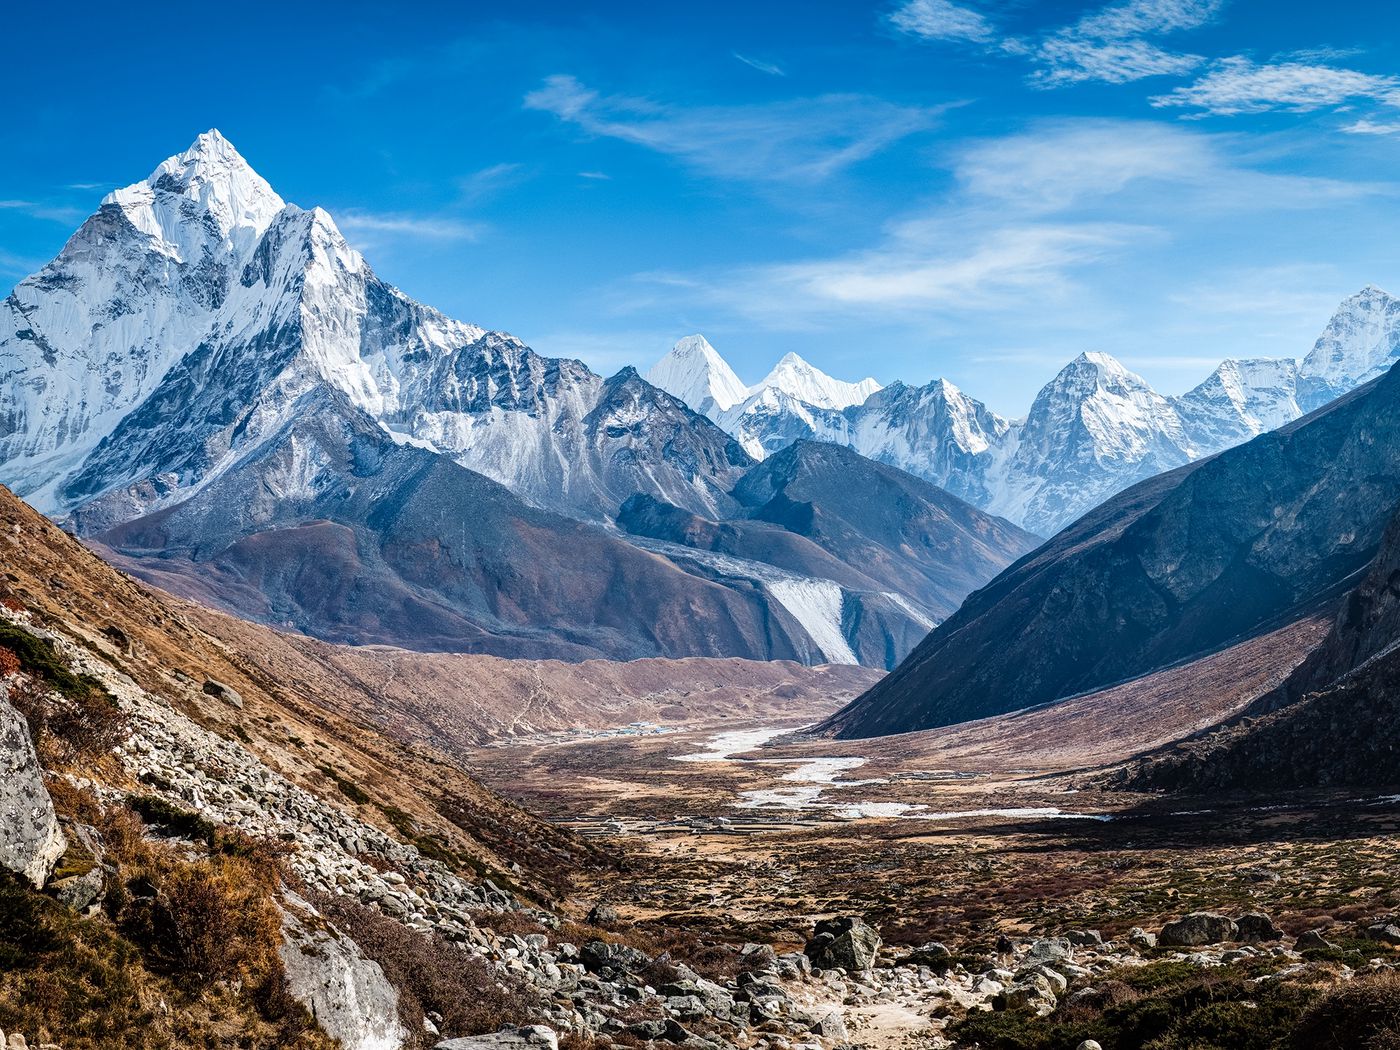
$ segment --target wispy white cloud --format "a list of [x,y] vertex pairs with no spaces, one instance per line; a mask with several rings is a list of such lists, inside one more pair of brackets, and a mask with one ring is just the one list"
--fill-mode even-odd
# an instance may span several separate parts
[[927,41],[951,41],[980,45],[984,50],[1022,57],[1035,66],[1030,78],[1034,85],[1049,88],[1084,82],[1124,83],[1154,76],[1186,75],[1206,61],[1202,56],[1169,50],[1152,39],[1200,27],[1217,18],[1226,0],[1122,0],[1086,14],[1075,23],[1028,36],[1007,36],[986,14],[942,0],[908,0],[890,16],[890,22],[900,31]]
[[1340,128],[1345,133],[1381,136],[1400,134],[1400,121],[1376,121],[1366,118],[1362,118]]
[[758,71],[771,76],[785,77],[787,75],[785,70],[776,64],[745,55],[737,51],[733,51],[733,57],[742,63]]
[[774,328],[816,328],[836,317],[880,319],[988,314],[1015,302],[1018,311],[1064,306],[1087,295],[1081,278],[1093,268],[1167,245],[1184,222],[1198,226],[1218,219],[1316,208],[1390,191],[1390,187],[1280,174],[1253,165],[1236,138],[1147,121],[1071,120],[1044,123],[1020,134],[976,143],[949,159],[956,188],[906,213],[864,249],[713,275],[674,272],[639,275],[640,295],[650,300],[706,301]]
[[400,213],[378,213],[354,210],[337,213],[336,220],[342,231],[353,234],[371,234],[444,241],[463,240],[471,241],[479,238],[482,231],[480,226],[447,216]]
[[464,203],[473,204],[497,194],[502,190],[528,178],[529,173],[523,164],[510,162],[504,162],[491,165],[473,172],[458,179],[457,184]]
[[935,123],[941,110],[903,106],[863,95],[833,95],[754,105],[680,107],[635,97],[601,94],[568,75],[554,75],[525,97],[526,108],[549,113],[591,135],[613,138],[635,144],[678,159],[696,169],[721,178],[761,181],[815,181],[824,179]]
[[598,171],[578,171],[579,177],[592,180],[605,181],[611,181],[612,176],[604,172]]
[[1217,17],[1223,6],[1223,0],[1129,0],[1098,10],[1028,46],[1030,54],[1040,66],[1031,81],[1045,88],[1087,81],[1123,83],[1160,75],[1183,75],[1198,67],[1204,60],[1201,56],[1167,50],[1148,39],[1201,27]]
[[1368,100],[1400,107],[1400,78],[1323,65],[1292,62],[1257,64],[1244,56],[1235,56],[1218,62],[1204,75],[1193,83],[1152,99],[1153,106],[1186,108],[1210,115],[1234,115],[1272,111],[1307,112],[1341,105],[1358,100]]
[[902,32],[925,40],[958,41],[977,43],[990,43],[999,35],[996,27],[987,17],[974,9],[956,4],[948,0],[908,0],[889,15],[890,24]]
[[9,211],[37,219],[71,225],[83,219],[87,214],[85,210],[72,206],[17,199],[0,200],[0,211]]
[[0,273],[8,277],[14,277],[23,278],[35,273],[42,268],[44,264],[42,260],[23,256],[10,252],[4,249],[0,249]]

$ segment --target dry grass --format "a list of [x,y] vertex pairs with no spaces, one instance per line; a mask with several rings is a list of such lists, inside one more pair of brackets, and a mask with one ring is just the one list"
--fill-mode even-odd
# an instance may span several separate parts
[[367,957],[378,963],[400,994],[400,1018],[412,1036],[409,1046],[430,1046],[438,1040],[423,1036],[425,1014],[436,1014],[443,1039],[494,1032],[504,1026],[529,1023],[536,1014],[537,1002],[526,986],[499,973],[482,960],[436,935],[420,934],[374,910],[343,896],[312,894],[311,903],[360,947]]

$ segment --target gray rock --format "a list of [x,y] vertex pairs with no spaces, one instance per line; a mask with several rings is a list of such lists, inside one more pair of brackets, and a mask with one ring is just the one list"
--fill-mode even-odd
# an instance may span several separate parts
[[1295,950],[1300,951],[1312,949],[1334,949],[1336,945],[1326,940],[1320,930],[1311,930],[1305,932],[1298,937],[1295,943]]
[[1237,923],[1223,915],[1211,912],[1194,912],[1165,925],[1158,937],[1158,944],[1165,947],[1189,947],[1215,944],[1236,940],[1238,932]]
[[580,951],[580,960],[589,971],[597,973],[607,970],[622,972],[635,972],[645,967],[650,961],[646,954],[630,946],[597,940],[586,943]]
[[882,942],[876,930],[858,917],[839,917],[818,922],[812,939],[805,945],[804,952],[815,967],[822,969],[842,969],[852,972],[868,970],[873,966]]
[[290,890],[285,893],[286,905],[283,909],[283,945],[281,951],[288,992],[312,1013],[323,1030],[346,1050],[399,1050],[410,1036],[398,1016],[398,994],[378,964],[365,958],[354,942],[324,921],[312,906]]
[[1135,926],[1128,935],[1128,943],[1132,946],[1141,949],[1157,947],[1158,939],[1156,935]]
[[587,922],[594,925],[610,925],[618,922],[620,917],[616,908],[609,904],[600,903],[594,905],[587,915]]
[[649,1041],[661,1038],[667,1029],[669,1023],[665,1020],[651,1019],[637,1022],[627,1026],[626,1031],[630,1034],[645,1041]]
[[1000,1008],[1005,1010],[1028,1009],[1040,1016],[1045,1016],[1055,1009],[1057,1001],[1053,986],[1040,974],[1032,974],[1007,987],[996,997],[995,1002]]
[[1042,938],[1033,943],[1027,954],[1025,962],[1029,964],[1051,963],[1074,957],[1072,943],[1066,938]]
[[102,896],[105,888],[105,871],[99,866],[94,865],[84,873],[53,880],[47,887],[47,891],[53,894],[58,901],[74,911],[84,911],[99,900]]
[[531,1025],[515,1028],[507,1028],[495,1033],[449,1039],[436,1044],[433,1050],[558,1050],[558,1036],[552,1029],[543,1025]]
[[1392,923],[1377,923],[1368,927],[1364,932],[1367,939],[1394,946],[1400,944],[1400,927]]
[[1100,932],[1096,930],[1078,930],[1067,933],[1066,937],[1073,946],[1100,946],[1104,943]]
[[202,691],[206,694],[222,700],[237,709],[243,709],[243,701],[240,693],[228,685],[216,680],[210,679],[205,681]]
[[774,972],[778,966],[778,956],[772,947],[765,944],[747,943],[742,946],[739,955],[739,963],[745,969],[760,972]]
[[815,1035],[836,1044],[845,1043],[848,1037],[842,1013],[838,1010],[832,1010],[811,1023],[808,1029]]
[[24,877],[36,888],[42,887],[67,846],[49,795],[44,785],[38,760],[26,721],[5,698],[0,697],[0,865]]
[[943,943],[934,941],[923,944],[914,949],[900,961],[903,965],[918,966],[922,965],[941,969],[946,967],[952,953]]
[[1097,1040],[1089,1039],[1085,1039],[1077,1046],[1076,1050],[1103,1050],[1101,1045]]
[[1236,920],[1238,940],[1244,942],[1270,942],[1282,939],[1284,932],[1275,926],[1270,916],[1264,913],[1255,912],[1242,915]]

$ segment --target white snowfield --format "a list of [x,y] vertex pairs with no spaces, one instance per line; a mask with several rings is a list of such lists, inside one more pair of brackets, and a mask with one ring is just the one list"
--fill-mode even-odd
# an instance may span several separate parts
[[656,383],[708,416],[760,459],[800,439],[835,442],[929,480],[966,500],[1041,535],[1053,534],[1108,497],[1138,481],[1243,442],[1292,421],[1386,372],[1400,356],[1400,301],[1371,285],[1342,303],[1311,351],[1301,359],[1226,360],[1196,388],[1178,396],[1164,396],[1106,352],[1087,352],[1073,360],[1040,391],[1023,419],[1004,419],[942,378],[917,388],[898,382],[882,388],[872,379],[850,384],[831,378],[791,353],[742,399],[735,399],[737,376],[703,336],[688,336],[659,361],[650,374]]

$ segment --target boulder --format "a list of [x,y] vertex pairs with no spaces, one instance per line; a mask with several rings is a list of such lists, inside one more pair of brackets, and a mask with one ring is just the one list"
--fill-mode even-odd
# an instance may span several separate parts
[[587,922],[592,925],[607,926],[617,923],[620,917],[616,908],[609,904],[600,903],[594,905],[587,915]]
[[1097,1040],[1091,1039],[1085,1039],[1077,1046],[1076,1050],[1102,1050],[1102,1046]]
[[243,709],[243,700],[240,693],[232,687],[222,682],[212,679],[204,681],[202,690],[205,694],[218,698],[236,709]]
[[1211,912],[1194,912],[1165,925],[1159,934],[1158,945],[1165,947],[1190,947],[1215,944],[1236,940],[1239,929],[1234,921],[1223,915]]
[[1034,942],[1028,952],[1024,964],[1029,965],[1052,963],[1073,957],[1073,946],[1068,938],[1043,938]]
[[1253,912],[1242,915],[1236,920],[1237,930],[1237,939],[1242,942],[1270,942],[1282,939],[1284,932],[1275,926],[1270,916],[1263,913]]
[[1382,922],[1371,925],[1364,931],[1367,939],[1393,946],[1400,946],[1400,927],[1395,924]]
[[105,850],[100,833],[93,826],[70,821],[60,821],[69,846],[53,871],[46,890],[67,907],[75,911],[86,910],[102,898],[106,887]]
[[774,972],[778,966],[778,956],[770,945],[750,942],[743,945],[739,953],[739,965],[747,970],[764,973]]
[[1302,951],[1313,949],[1331,949],[1337,946],[1326,940],[1320,930],[1311,930],[1305,932],[1298,937],[1295,944],[1295,950]]
[[4,697],[0,695],[0,865],[24,877],[36,888],[42,888],[67,845],[45,784],[27,722]]
[[1159,940],[1156,935],[1135,926],[1130,932],[1127,939],[1131,946],[1141,949],[1155,948]]
[[903,965],[917,966],[922,965],[934,968],[946,968],[953,954],[943,943],[934,941],[926,943],[915,948],[901,961]]
[[813,938],[804,946],[804,952],[815,967],[822,969],[843,969],[850,972],[868,971],[873,965],[882,943],[878,933],[861,918],[848,916],[819,921],[816,925]]
[[1008,986],[995,998],[994,1003],[1001,1009],[1007,1010],[1028,1009],[1040,1016],[1044,1016],[1054,1011],[1058,1002],[1053,987],[1048,980],[1038,974],[1031,974]]
[[558,1050],[558,1036],[553,1030],[543,1025],[530,1025],[519,1027],[509,1027],[495,1033],[449,1039],[435,1044],[434,1050]]
[[343,1050],[399,1050],[410,1037],[398,1014],[399,996],[378,964],[364,957],[356,943],[325,921],[311,905],[293,892],[286,891],[282,917],[283,945],[280,952],[286,975],[286,991],[312,1014],[326,1034],[339,1042]]
[[847,1041],[848,1036],[842,1013],[838,1010],[831,1010],[810,1023],[809,1029],[813,1034],[834,1044],[841,1044]]
[[607,970],[622,972],[635,972],[645,967],[650,961],[649,957],[640,950],[621,944],[594,940],[586,943],[580,951],[580,960],[590,972],[598,973]]
[[1102,946],[1103,940],[1099,930],[1077,930],[1068,932],[1066,938],[1072,945],[1081,947]]

